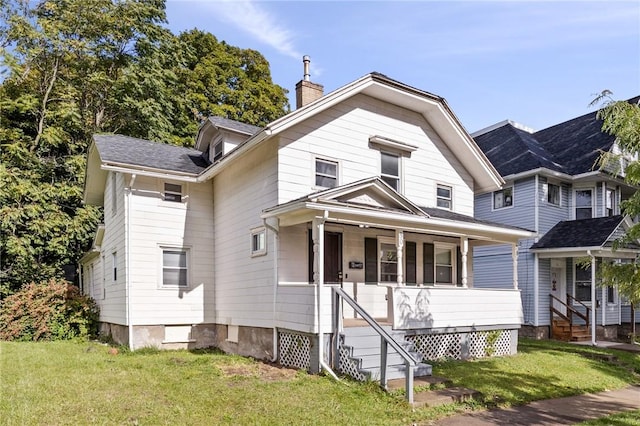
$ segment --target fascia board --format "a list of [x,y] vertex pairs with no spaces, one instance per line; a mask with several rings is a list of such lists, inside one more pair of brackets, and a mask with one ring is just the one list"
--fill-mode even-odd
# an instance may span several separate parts
[[170,171],[159,169],[154,169],[116,163],[106,163],[101,165],[101,170],[117,172],[127,174],[135,174],[140,176],[144,176],[156,178],[169,179],[193,183],[197,182],[197,175]]

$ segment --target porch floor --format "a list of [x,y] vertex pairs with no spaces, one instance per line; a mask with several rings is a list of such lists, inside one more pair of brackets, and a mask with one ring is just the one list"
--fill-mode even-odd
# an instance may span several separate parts
[[[369,325],[364,319],[360,318],[343,318],[343,327],[364,327]],[[384,326],[390,326],[393,324],[386,318],[373,318],[377,323]]]

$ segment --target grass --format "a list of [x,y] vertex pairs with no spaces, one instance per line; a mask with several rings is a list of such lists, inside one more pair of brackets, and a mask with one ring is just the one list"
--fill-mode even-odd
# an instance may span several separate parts
[[580,423],[580,425],[587,426],[640,426],[640,410],[631,411],[607,416],[603,418]]
[[[297,424],[402,425],[427,422],[463,409],[481,408],[495,404],[508,405],[522,404],[534,400],[618,388],[639,381],[640,356],[615,351],[523,340],[517,356],[464,362],[444,362],[434,364],[434,374],[451,378],[456,385],[478,389],[487,400],[465,406],[453,405],[437,408],[412,409],[400,397],[386,394],[374,383],[358,383],[346,380],[338,384],[333,379],[275,367],[251,360],[214,351],[120,351],[116,356],[109,353],[110,347],[91,342],[0,343],[0,424],[110,424],[134,425],[159,424],[253,424],[264,425]],[[625,365],[615,365],[592,357],[614,352]]]

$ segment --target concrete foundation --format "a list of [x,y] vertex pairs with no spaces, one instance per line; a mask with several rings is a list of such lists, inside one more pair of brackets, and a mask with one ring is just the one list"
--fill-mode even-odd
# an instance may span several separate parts
[[523,325],[519,330],[519,337],[524,337],[539,340],[549,339],[549,326],[541,326]]
[[[112,341],[117,344],[128,346],[134,350],[146,347],[153,347],[161,349],[190,349],[205,348],[215,346],[216,340],[216,332],[214,324],[201,324],[176,326],[154,325],[143,325],[133,326],[132,335],[132,344],[129,345],[129,327],[125,325],[114,324],[110,323],[101,323],[99,328],[100,332],[100,336]],[[166,327],[181,327],[184,331],[184,338],[171,341],[166,340]]]
[[606,326],[596,326],[596,340],[604,340],[613,341],[617,340],[618,335],[618,331],[619,325],[608,325]]
[[[233,326],[221,325],[219,324],[214,326],[216,336],[214,346],[219,348],[225,352],[241,355],[263,360],[272,360],[274,355],[273,340],[273,329],[265,328],[237,326],[236,330]],[[235,334],[237,331],[237,342]]]

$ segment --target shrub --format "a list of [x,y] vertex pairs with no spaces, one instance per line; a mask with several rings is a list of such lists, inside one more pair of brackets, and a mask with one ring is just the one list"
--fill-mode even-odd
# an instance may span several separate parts
[[87,338],[93,336],[97,330],[97,326],[99,310],[94,300],[87,296],[82,295],[79,288],[59,279],[53,279],[39,283],[32,283],[25,286],[19,291],[4,299],[0,307],[0,339],[5,340],[35,341],[40,340],[60,340],[78,338]]

